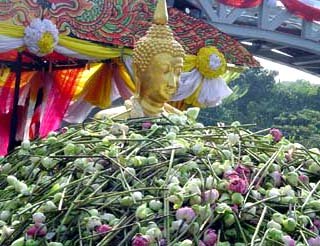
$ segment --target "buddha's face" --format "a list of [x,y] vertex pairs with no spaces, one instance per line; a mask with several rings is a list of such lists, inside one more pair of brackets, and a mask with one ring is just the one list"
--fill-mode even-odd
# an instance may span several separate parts
[[140,91],[139,95],[141,99],[146,99],[158,103],[164,103],[170,100],[173,95],[177,90],[181,72],[183,65],[183,57],[175,57],[167,53],[162,53],[156,55],[152,58],[148,67],[144,72],[137,70],[137,78],[140,82]]

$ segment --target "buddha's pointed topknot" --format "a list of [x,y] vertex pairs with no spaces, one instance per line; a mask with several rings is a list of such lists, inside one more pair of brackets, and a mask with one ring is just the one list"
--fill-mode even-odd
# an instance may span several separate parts
[[158,0],[155,12],[154,13],[153,23],[156,24],[162,25],[166,25],[168,22],[168,18],[167,7],[166,0]]

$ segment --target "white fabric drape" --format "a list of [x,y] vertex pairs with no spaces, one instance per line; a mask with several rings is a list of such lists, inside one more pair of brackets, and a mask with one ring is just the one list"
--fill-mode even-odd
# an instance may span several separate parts
[[221,103],[223,99],[229,96],[232,92],[232,91],[228,86],[225,81],[221,78],[210,79],[204,79],[203,81],[202,88],[199,94],[198,101],[203,105],[207,107],[213,107],[217,106]]
[[180,101],[192,95],[199,85],[200,85],[202,77],[200,73],[195,69],[191,70],[193,71],[182,73],[180,79],[178,89],[174,96],[173,96],[171,100],[174,101]]
[[7,37],[9,36],[0,35],[0,51],[1,53],[8,52],[8,51],[16,49],[23,46],[24,44],[23,39],[19,38]]

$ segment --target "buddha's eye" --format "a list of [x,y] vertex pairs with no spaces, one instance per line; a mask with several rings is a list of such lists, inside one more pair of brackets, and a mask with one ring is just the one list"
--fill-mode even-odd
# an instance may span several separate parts
[[163,73],[167,74],[168,73],[170,72],[170,66],[168,65],[164,65],[163,68]]

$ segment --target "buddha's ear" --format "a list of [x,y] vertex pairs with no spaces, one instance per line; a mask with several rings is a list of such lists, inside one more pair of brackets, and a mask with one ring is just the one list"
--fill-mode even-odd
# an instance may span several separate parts
[[140,78],[139,80],[140,76],[140,70],[136,64],[134,63],[132,63],[133,75],[133,77],[136,87],[135,93],[137,97],[140,93],[140,85],[141,87]]

